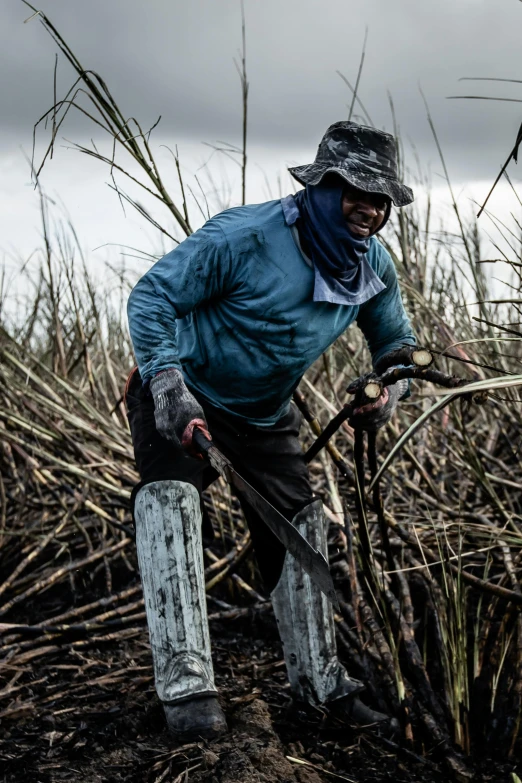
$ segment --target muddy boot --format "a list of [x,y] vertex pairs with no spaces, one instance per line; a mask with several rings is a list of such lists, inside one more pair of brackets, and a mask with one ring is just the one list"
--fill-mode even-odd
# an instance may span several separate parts
[[137,550],[154,667],[155,685],[159,698],[163,702],[169,727],[176,736],[206,736],[227,730],[225,718],[218,704],[212,664],[205,589],[201,527],[200,497],[196,488],[189,483],[171,480],[148,483],[137,492],[134,505]]
[[[325,705],[337,699],[352,697],[364,689],[364,685],[359,681],[350,677],[337,658],[333,610],[329,601],[291,555],[287,552],[280,579],[271,596],[280,636],[283,643],[284,655],[292,695],[296,701],[316,706]],[[321,500],[317,499],[300,511],[293,519],[293,523],[311,545],[327,556],[325,519]]]
[[225,716],[215,696],[197,698],[171,704],[165,704],[164,709],[168,727],[173,736],[181,742],[202,739],[212,739],[227,731],[227,726]]
[[340,720],[346,721],[361,728],[371,728],[389,737],[395,735],[399,730],[400,726],[397,719],[368,707],[357,696],[353,698],[340,699],[328,705],[329,712],[334,717]]

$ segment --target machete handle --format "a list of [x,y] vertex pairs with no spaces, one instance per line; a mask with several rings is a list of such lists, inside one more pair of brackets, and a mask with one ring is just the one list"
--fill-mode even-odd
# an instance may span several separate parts
[[196,448],[202,455],[206,455],[213,446],[213,442],[206,437],[203,432],[200,428],[196,426],[193,431],[192,436],[192,443]]
[[231,468],[231,463],[219,450],[214,444],[213,441],[208,439],[200,428],[196,426],[193,431],[192,442],[201,455],[207,458],[214,469],[222,476],[228,480],[228,469]]

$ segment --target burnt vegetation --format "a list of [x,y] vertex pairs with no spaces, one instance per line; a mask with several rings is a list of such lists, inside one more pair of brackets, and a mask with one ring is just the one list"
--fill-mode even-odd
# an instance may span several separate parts
[[[498,259],[483,258],[477,224],[460,212],[448,181],[459,234],[433,228],[429,199],[397,214],[384,239],[399,272],[404,299],[420,342],[436,355],[430,376],[412,381],[412,395],[378,437],[358,438],[344,419],[309,464],[314,488],[327,509],[331,568],[338,590],[340,609],[336,616],[339,655],[353,675],[368,682],[367,702],[398,717],[401,733],[391,739],[339,724],[322,711],[304,715],[292,709],[275,621],[252,556],[250,537],[237,502],[221,479],[205,497],[215,536],[205,546],[207,589],[217,680],[233,733],[220,742],[174,747],[166,734],[155,689],[129,509],[130,492],[137,481],[122,393],[133,359],[125,318],[125,302],[133,281],[124,268],[110,271],[110,284],[103,286],[90,269],[72,227],[60,220],[41,191],[43,246],[24,272],[15,307],[7,305],[5,284],[0,319],[0,762],[4,781],[81,779],[87,781],[242,781],[320,781],[516,780],[522,709],[522,566],[521,357],[522,258],[519,231],[489,216],[498,231]],[[83,67],[47,17],[33,9],[75,72],[76,82],[35,128],[50,141],[42,160],[34,160],[35,176],[52,154],[69,112],[82,111],[106,137],[105,147],[73,145],[109,166],[112,184],[122,203],[133,206],[172,243],[192,232],[187,194],[191,193],[175,154],[172,171],[160,174],[148,128],[123,116],[104,79]],[[360,335],[351,329],[324,354],[302,381],[297,402],[305,414],[302,435],[305,450],[350,398],[345,388],[371,365]],[[243,147],[224,150],[237,158],[245,197],[247,84],[244,28],[240,70],[244,112]],[[434,369],[473,384],[474,395],[439,390]],[[498,266],[512,288],[508,298],[492,294],[486,264]],[[139,191],[164,212],[143,206]]]

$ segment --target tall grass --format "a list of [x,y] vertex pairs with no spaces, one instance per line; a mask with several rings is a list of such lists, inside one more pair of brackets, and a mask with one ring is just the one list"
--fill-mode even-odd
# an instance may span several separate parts
[[[380,526],[378,510],[342,476],[323,453],[310,465],[314,489],[322,496],[330,521],[331,563],[340,588],[342,613],[337,617],[339,648],[351,671],[367,679],[371,700],[401,717],[403,741],[416,753],[428,749],[443,758],[455,779],[469,779],[465,757],[488,751],[516,758],[522,709],[522,620],[520,616],[522,521],[521,401],[516,387],[492,392],[487,405],[479,407],[456,401],[430,417],[387,465],[380,481],[384,505]],[[122,271],[110,291],[95,280],[72,227],[50,221],[48,203],[41,193],[44,244],[30,274],[24,271],[28,295],[15,312],[1,307],[2,338],[0,363],[7,409],[1,424],[7,446],[20,437],[25,452],[37,454],[39,425],[24,399],[21,377],[38,394],[67,390],[67,415],[62,420],[56,410],[52,419],[67,431],[76,413],[88,416],[106,436],[128,450],[129,438],[120,394],[133,359],[124,314],[125,299],[132,283]],[[522,257],[516,229],[498,234],[504,263],[513,287],[509,297],[500,300],[491,294],[477,223],[463,216],[454,195],[432,119],[428,115],[445,174],[458,234],[434,230],[431,201],[400,211],[383,237],[398,270],[406,304],[420,343],[437,352],[439,368],[475,381],[521,374]],[[46,115],[52,119],[47,161],[69,111],[82,111],[107,136],[109,153],[77,144],[78,151],[106,162],[115,178],[114,189],[172,242],[193,229],[177,158],[179,200],[170,195],[155,158],[150,134],[137,120],[125,120],[104,79],[84,69],[49,19],[38,14],[77,75],[72,89]],[[361,335],[354,328],[342,336],[306,374],[300,389],[322,427],[347,399],[345,389],[349,381],[369,369],[369,357]],[[378,438],[379,465],[405,430],[432,405],[434,389],[413,385],[413,394]],[[162,224],[116,183],[116,175],[127,178],[161,206],[167,217]],[[331,442],[355,473],[353,431],[345,424]],[[3,481],[12,493],[20,481],[19,455],[6,449],[2,458]],[[3,531],[24,531],[19,511],[4,510]],[[76,490],[84,493],[97,483],[82,467]],[[213,495],[222,533],[228,501]],[[242,167],[246,172],[246,105]],[[243,95],[246,102],[246,70],[241,67]],[[369,484],[369,474],[363,470],[358,479]],[[133,164],[132,174],[125,168],[125,155]],[[312,432],[304,432],[305,445],[311,444]],[[115,481],[111,472],[96,481]]]

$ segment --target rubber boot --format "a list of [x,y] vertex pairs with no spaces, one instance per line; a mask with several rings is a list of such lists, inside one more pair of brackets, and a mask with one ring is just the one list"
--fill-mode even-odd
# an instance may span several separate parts
[[164,705],[164,709],[168,727],[172,735],[182,742],[200,739],[211,739],[219,736],[227,730],[225,717],[216,696],[206,696]]
[[[280,636],[283,643],[285,661],[292,694],[295,700],[318,706],[353,696],[365,688],[360,681],[350,677],[337,657],[333,611],[331,604],[293,557],[287,552],[280,579],[271,596]],[[311,545],[327,556],[326,528],[321,499],[317,499],[300,511],[293,519],[293,523]]]
[[152,653],[156,690],[164,706],[169,730],[180,740],[215,736],[227,730],[225,717],[218,703],[212,664],[205,589],[201,527],[201,514],[199,493],[193,485],[181,481],[167,480],[146,484],[137,493],[134,506],[137,550]]
[[359,727],[372,728],[389,737],[394,736],[400,730],[400,725],[397,719],[373,709],[364,704],[357,696],[353,698],[341,699],[336,701],[329,705],[332,716],[355,725]]

